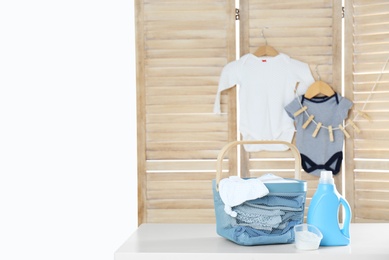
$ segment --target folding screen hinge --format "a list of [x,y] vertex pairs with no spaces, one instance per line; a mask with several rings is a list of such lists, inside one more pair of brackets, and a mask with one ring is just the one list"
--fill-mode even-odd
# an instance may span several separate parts
[[345,14],[345,8],[346,7],[342,6],[342,18],[344,18]]
[[235,10],[235,20],[240,20],[240,11],[237,7]]

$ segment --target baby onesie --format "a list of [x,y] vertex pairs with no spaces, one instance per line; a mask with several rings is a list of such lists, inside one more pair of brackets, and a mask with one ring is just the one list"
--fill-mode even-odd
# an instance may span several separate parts
[[[235,85],[239,85],[239,103],[240,113],[239,130],[244,140],[278,140],[291,142],[294,134],[295,128],[292,120],[285,111],[284,107],[293,100],[296,83],[299,82],[299,86],[297,90],[298,95],[304,94],[306,90],[314,81],[309,66],[305,63],[291,58],[285,54],[281,53],[274,57],[258,57],[252,54],[247,54],[243,56],[238,60],[228,63],[223,69],[219,80],[219,84],[214,106],[214,113],[220,113],[220,96],[222,91],[230,88]],[[283,145],[264,145],[245,145],[245,150],[251,152],[263,150],[276,150],[280,151],[288,149]]]
[[[342,152],[344,137],[343,133],[340,129],[336,129],[347,117],[349,109],[353,106],[351,101],[336,93],[330,97],[315,97],[311,99],[307,99],[303,96],[296,98],[290,103],[285,108],[289,116],[295,120],[296,126],[296,146],[300,151],[302,162],[302,168],[308,173],[319,176],[322,170],[332,171],[334,175],[339,172],[343,156]],[[312,135],[316,128],[316,124],[312,122],[303,130],[303,126],[310,115],[314,115],[314,121],[317,123],[321,122],[322,126],[315,138]],[[295,112],[301,109],[300,100],[301,100],[302,106],[307,106],[307,111],[308,115],[304,112],[294,117]],[[332,126],[333,130],[334,141],[331,143],[327,126]]]

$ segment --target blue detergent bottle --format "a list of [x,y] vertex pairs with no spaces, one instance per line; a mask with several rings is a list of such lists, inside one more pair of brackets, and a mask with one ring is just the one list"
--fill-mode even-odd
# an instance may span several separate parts
[[[348,203],[338,192],[334,184],[334,180],[331,171],[322,171],[321,174],[318,187],[312,199],[308,209],[307,219],[307,223],[316,226],[320,230],[323,235],[320,245],[323,246],[344,246],[349,244],[350,242],[349,228],[351,220],[351,210]],[[344,210],[344,217],[343,226],[341,229],[338,217],[340,206],[343,206]]]

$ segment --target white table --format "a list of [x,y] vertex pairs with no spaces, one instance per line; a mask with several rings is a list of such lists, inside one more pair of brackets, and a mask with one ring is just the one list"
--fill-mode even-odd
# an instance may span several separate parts
[[218,259],[225,260],[250,260],[254,259],[263,260],[283,259],[284,260],[296,259],[301,260],[305,259],[314,260],[332,260],[336,259],[349,260],[361,259],[378,260],[389,260],[389,223],[352,223],[350,229],[351,244],[347,246],[333,247],[321,247],[317,250],[311,251],[301,251],[296,249],[294,244],[251,246],[240,246],[223,238],[216,234],[216,228],[214,224],[142,224],[135,232],[115,253],[115,260],[142,260],[146,259],[175,260],[205,260],[210,259],[214,260]]

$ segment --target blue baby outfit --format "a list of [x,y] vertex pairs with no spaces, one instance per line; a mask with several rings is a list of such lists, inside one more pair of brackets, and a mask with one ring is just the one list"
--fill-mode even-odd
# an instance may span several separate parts
[[[353,106],[351,101],[336,93],[332,96],[328,97],[315,97],[307,100],[304,96],[297,97],[285,107],[286,112],[295,121],[296,127],[296,147],[300,150],[302,162],[302,167],[306,172],[320,177],[320,171],[325,170],[332,171],[333,174],[337,174],[340,170],[341,165],[343,158],[343,153],[342,153],[344,137],[343,132],[338,127],[347,117],[349,109]],[[323,123],[316,137],[311,136],[316,128],[316,124],[312,122],[303,130],[304,123],[308,120],[309,115],[314,115],[314,121]],[[301,109],[301,105],[307,107],[306,113],[304,112],[294,117],[295,112]],[[330,141],[328,126],[332,126],[333,130],[334,142]]]

